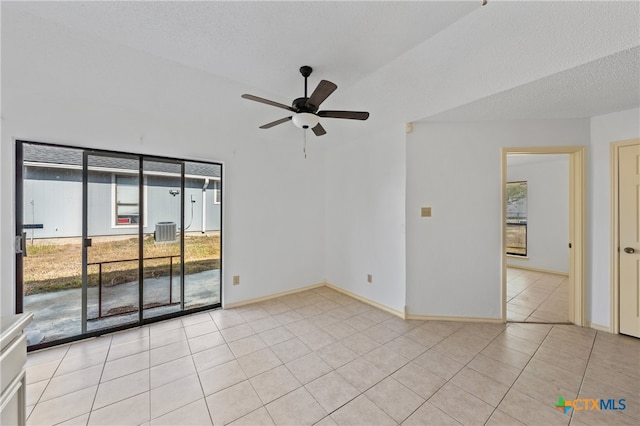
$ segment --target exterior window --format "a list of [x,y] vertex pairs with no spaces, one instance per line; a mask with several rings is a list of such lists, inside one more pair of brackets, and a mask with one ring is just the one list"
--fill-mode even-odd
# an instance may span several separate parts
[[218,179],[213,182],[214,200],[214,204],[220,204],[221,202],[221,183]]
[[508,182],[506,186],[507,198],[506,209],[507,207],[506,240],[506,251],[508,255],[523,256],[527,256],[527,181],[523,182]]
[[138,224],[140,220],[139,197],[138,178],[137,176],[115,175],[116,195],[116,200],[115,204],[116,214],[116,224],[117,226]]

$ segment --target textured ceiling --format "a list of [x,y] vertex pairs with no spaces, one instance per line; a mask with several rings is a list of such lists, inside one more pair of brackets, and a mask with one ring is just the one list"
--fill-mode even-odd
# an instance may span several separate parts
[[[505,2],[492,0],[483,8],[480,0],[464,2],[453,1],[365,2],[356,1],[282,2],[181,2],[2,2],[2,8],[18,10],[66,27],[74,31],[179,63],[247,86],[245,91],[286,103],[302,94],[303,84],[297,68],[307,63],[316,69],[310,80],[311,88],[322,78],[338,84],[340,93],[332,96],[323,107],[365,109],[372,112],[372,119],[400,122],[424,119],[437,121],[585,117],[639,106],[640,44],[640,2]],[[247,108],[247,114],[255,114],[256,123],[266,122],[265,108]]]
[[376,70],[430,37],[471,11],[480,7],[480,1],[454,2],[365,2],[247,1],[225,2],[212,1],[190,2],[177,1],[171,2],[140,1],[132,2],[3,2],[3,6],[19,9],[74,29],[190,66],[273,93],[280,94],[287,100],[301,95],[303,81],[298,70],[303,64],[315,68],[314,83],[322,79],[334,81],[341,87],[349,85]]
[[636,47],[532,82],[429,117],[424,121],[466,121],[489,120],[499,117],[505,120],[574,118],[589,117],[640,106],[640,47]]

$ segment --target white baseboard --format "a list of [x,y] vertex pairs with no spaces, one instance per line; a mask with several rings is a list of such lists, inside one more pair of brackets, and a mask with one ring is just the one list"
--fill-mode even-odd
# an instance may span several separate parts
[[586,322],[586,326],[595,330],[604,332],[611,333],[611,330],[609,326],[606,326],[589,322]]
[[478,322],[493,323],[503,323],[502,318],[461,317],[449,316],[439,316],[423,315],[409,314],[406,309],[406,305],[402,312],[377,302],[371,300],[351,292],[329,283],[326,283],[327,287],[331,288],[372,306],[385,311],[403,319],[411,320],[440,321]]
[[448,321],[467,322],[471,322],[498,323],[503,323],[501,318],[470,317],[446,316],[419,315],[416,314],[408,314],[407,319],[421,320],[430,321]]
[[232,303],[223,303],[223,309],[230,309],[250,304],[257,303],[280,297],[305,291],[324,286],[344,294],[369,305],[387,312],[404,319],[405,317],[405,312],[401,312],[387,306],[361,296],[327,282],[322,282],[324,283],[315,284],[293,290],[277,293],[257,298],[249,299]]
[[526,266],[508,264],[507,262],[507,268],[510,268],[526,270],[530,271],[537,272],[552,274],[565,276],[569,276],[568,272],[557,271],[545,269]]
[[[445,321],[497,323],[503,323],[501,318],[466,317],[450,316],[438,316],[410,314],[406,311],[406,306],[400,311],[383,304],[351,292],[331,283],[325,282],[296,289],[265,296],[232,303],[224,303],[223,309],[230,309],[250,304],[257,303],[280,297],[305,291],[324,286],[339,292],[371,306],[389,313],[402,319],[406,319],[430,321]],[[598,330],[605,331],[609,331],[605,327],[599,326]]]
[[406,319],[405,312],[402,312],[385,305],[366,298],[339,287],[333,284],[327,282],[325,285],[330,288],[334,290],[342,293],[355,299],[374,307],[382,310],[398,317],[402,319]]
[[243,300],[238,302],[230,303],[223,303],[223,309],[230,309],[250,304],[261,302],[280,297],[301,292],[324,286],[327,284],[323,283],[319,283],[311,285],[292,290],[277,293],[257,298]]

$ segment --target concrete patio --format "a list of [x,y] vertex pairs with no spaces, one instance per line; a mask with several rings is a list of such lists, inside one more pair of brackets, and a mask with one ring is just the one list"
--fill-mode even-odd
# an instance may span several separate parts
[[[24,311],[34,313],[34,319],[25,331],[30,345],[78,335],[82,332],[82,288],[29,295],[24,297]],[[114,286],[102,286],[102,318],[98,318],[98,287],[89,287],[87,295],[87,318],[87,332],[138,322],[138,280]],[[169,301],[169,276],[144,280],[144,306],[150,306],[144,310],[144,317],[148,318],[180,311],[180,277],[175,275],[172,280],[172,297]],[[215,269],[185,276],[185,309],[214,304],[220,302],[220,269]],[[108,312],[125,312],[121,314],[107,316]]]

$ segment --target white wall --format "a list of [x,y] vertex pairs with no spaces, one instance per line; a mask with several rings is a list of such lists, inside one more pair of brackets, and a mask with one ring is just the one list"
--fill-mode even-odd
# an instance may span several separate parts
[[606,327],[610,327],[610,286],[611,278],[610,274],[611,244],[611,194],[610,187],[611,183],[610,148],[611,142],[640,138],[640,108],[619,112],[591,118],[591,152],[589,156],[589,167],[590,171],[588,185],[589,191],[588,208],[588,229],[589,235],[588,242],[589,248],[587,261],[589,280],[592,284],[587,293],[587,318],[594,324]]
[[522,266],[567,273],[569,272],[569,163],[568,154],[540,154],[524,156],[507,156],[507,181],[527,181],[527,259],[521,259],[515,256],[507,258],[507,265]]
[[[361,135],[330,148],[326,154],[326,277],[328,282],[393,309],[402,312],[405,304],[405,228],[404,224],[405,168],[405,124],[389,124],[366,132],[366,138]],[[372,283],[367,283],[367,273],[372,275]]]
[[[1,308],[3,314],[13,312],[15,299],[13,242],[14,216],[14,138],[147,154],[224,162],[224,270],[223,299],[227,304],[322,282],[324,278],[324,153],[321,145],[310,143],[307,160],[303,158],[301,135],[296,129],[273,129],[268,132],[256,128],[261,124],[242,120],[246,108],[260,107],[240,99],[240,95],[252,89],[130,49],[78,34],[57,25],[8,9],[2,12],[2,61],[1,206]],[[241,275],[241,285],[231,286],[232,275]]]
[[[407,286],[406,293],[408,313],[420,315],[500,318],[501,300],[500,163],[501,147],[571,145],[589,145],[589,121],[585,119],[570,120],[542,120],[499,122],[457,123],[414,123],[414,132],[407,137],[406,242]],[[424,205],[433,209],[431,218],[420,218],[420,209]]]
[[[404,124],[386,122],[334,144],[331,131],[320,143],[311,138],[308,159],[302,158],[300,132],[281,125],[265,133],[243,119],[247,108],[261,108],[240,99],[240,93],[262,94],[254,89],[66,29],[11,9],[2,9],[2,129],[0,143],[0,308],[3,313],[14,311],[13,235],[14,231],[14,138],[175,157],[221,161],[225,162],[224,221],[224,300],[231,303],[317,283],[323,279],[400,311],[406,303],[413,314],[499,318],[500,312],[500,146],[590,145],[588,178],[589,270],[587,319],[601,325],[609,324],[609,142],[640,136],[637,108],[588,120],[574,120],[467,123],[415,123],[413,134],[405,138]],[[420,206],[433,206],[433,218],[419,218]],[[231,275],[241,274],[241,286],[231,286]],[[373,284],[365,282],[368,273],[373,274]],[[332,148],[324,152],[325,141]]]

